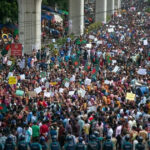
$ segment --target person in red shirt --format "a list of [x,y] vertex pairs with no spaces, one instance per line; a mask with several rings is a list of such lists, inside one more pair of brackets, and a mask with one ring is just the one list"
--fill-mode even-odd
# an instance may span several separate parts
[[40,135],[44,136],[46,140],[47,138],[47,137],[49,129],[45,121],[43,121],[41,126],[40,129]]

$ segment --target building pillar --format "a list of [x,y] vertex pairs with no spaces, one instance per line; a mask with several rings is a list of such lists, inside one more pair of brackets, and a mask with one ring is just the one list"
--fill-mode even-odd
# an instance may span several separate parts
[[77,36],[82,35],[84,32],[84,0],[69,0],[69,34],[73,33]]
[[107,21],[107,0],[96,0],[96,12],[94,13],[96,13],[95,17],[95,21],[97,22],[101,21],[100,22],[106,23]]
[[114,14],[115,8],[115,0],[107,0],[107,12],[109,16],[113,14]]
[[121,0],[116,0],[117,2],[117,9],[121,9]]
[[36,0],[35,11],[35,20],[36,18],[35,23],[36,23],[35,26],[36,27],[35,30],[35,48],[37,49],[41,49],[41,8],[42,0]]
[[33,49],[41,49],[41,4],[42,0],[18,0],[19,12],[19,42],[23,45],[24,49],[25,50],[23,50],[25,54],[31,54]]

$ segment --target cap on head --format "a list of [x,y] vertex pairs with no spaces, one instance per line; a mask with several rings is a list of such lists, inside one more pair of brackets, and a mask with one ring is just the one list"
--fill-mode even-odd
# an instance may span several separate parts
[[141,135],[138,139],[138,142],[141,143],[143,142],[143,137]]
[[81,138],[80,136],[78,140],[80,141],[78,142],[80,142],[84,141],[83,140],[82,136]]
[[125,140],[128,141],[129,141],[130,137],[130,135],[128,133],[125,137]]
[[25,140],[25,136],[23,135],[21,135],[20,138],[21,141]]
[[111,139],[111,136],[107,135],[106,139],[109,140]]
[[96,137],[93,133],[91,136],[91,140],[95,140]]
[[70,141],[72,140],[72,137],[71,136],[67,136],[67,139],[65,140]]
[[56,140],[57,138],[56,134],[55,136],[54,134],[52,137],[52,140]]
[[94,134],[97,138],[99,136],[99,132],[98,131],[94,131]]
[[8,136],[7,140],[8,142],[12,142],[12,137],[10,136]]
[[40,139],[40,143],[45,142],[45,137],[43,135]]

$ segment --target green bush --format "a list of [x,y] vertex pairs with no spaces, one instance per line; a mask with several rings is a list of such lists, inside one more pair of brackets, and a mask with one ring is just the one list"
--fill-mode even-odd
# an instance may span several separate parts
[[[64,45],[66,43],[67,37],[61,37],[63,38],[59,38],[58,41],[57,39],[55,43],[53,43],[49,44],[50,52],[51,50],[52,54],[55,49],[55,45],[59,46],[57,47]],[[75,37],[74,34],[72,34],[68,36],[72,39],[70,40],[74,40]]]
[[101,22],[97,22],[95,23],[94,23],[90,25],[89,24],[88,31],[89,32],[93,31],[91,30],[96,30],[100,28],[102,25],[102,23]]
[[108,23],[111,19],[111,16],[109,15],[107,15],[107,19],[106,19]]
[[149,13],[150,13],[150,7],[145,10],[145,11]]

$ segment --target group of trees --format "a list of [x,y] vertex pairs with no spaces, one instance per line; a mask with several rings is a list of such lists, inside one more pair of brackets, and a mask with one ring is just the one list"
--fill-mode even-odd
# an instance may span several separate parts
[[16,22],[18,17],[18,9],[17,0],[0,0],[0,23],[4,23],[2,24],[9,22]]
[[[8,22],[17,22],[18,18],[18,7],[17,0],[0,0],[0,23],[3,23],[4,24]],[[60,9],[62,9],[67,10],[68,8],[68,0],[42,0],[42,4],[52,6],[54,7],[56,3]]]
[[47,5],[52,6],[54,7],[56,3],[60,9],[68,10],[69,0],[42,0],[43,5]]

